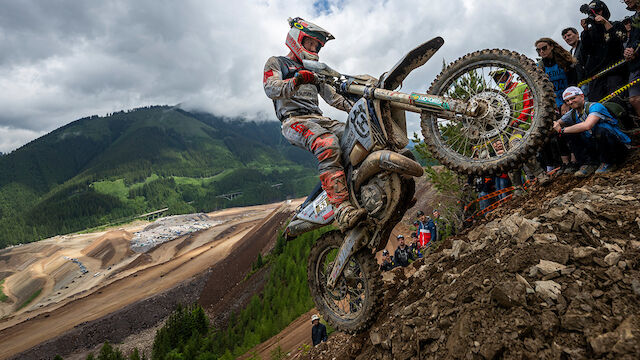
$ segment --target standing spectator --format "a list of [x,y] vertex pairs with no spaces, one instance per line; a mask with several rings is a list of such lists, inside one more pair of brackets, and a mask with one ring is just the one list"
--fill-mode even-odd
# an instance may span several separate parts
[[391,258],[389,252],[389,251],[385,249],[384,249],[382,253],[382,263],[380,266],[380,270],[383,271],[388,271],[394,268],[392,256]]
[[411,235],[412,239],[411,238],[411,243],[409,246],[413,254],[415,259],[417,259],[422,258],[422,254],[419,247],[417,234],[414,231]]
[[[575,70],[576,68],[577,81],[579,82],[585,79],[584,67],[584,59],[580,56],[582,41],[581,43],[579,35],[578,30],[572,27],[562,29],[562,36],[565,41],[570,47],[570,53],[576,61]],[[586,96],[588,90],[588,84],[586,84],[581,87]]]
[[[559,120],[554,123],[554,130],[558,131],[562,136],[567,136],[572,149],[582,166],[574,175],[578,177],[584,177],[589,175],[594,171],[598,174],[611,172],[616,166],[614,165],[623,161],[628,151],[626,145],[630,144],[630,138],[617,128],[617,121],[601,103],[586,103],[582,91],[576,87],[568,87],[562,96],[572,109]],[[601,165],[595,170],[596,164],[599,159]]]
[[571,55],[579,61],[576,57],[578,55],[581,44],[579,36],[577,29],[573,28],[574,27],[570,27],[562,30],[561,34],[566,43],[571,47],[569,51]]
[[447,230],[447,226],[449,225],[447,219],[441,217],[440,212],[436,209],[435,208],[432,212],[433,220],[436,228],[437,240],[443,240],[444,238],[445,233]]
[[[510,186],[510,182],[509,177],[507,173],[503,173],[496,176],[495,181],[495,185],[496,191],[498,191],[506,188]],[[498,199],[502,199],[506,197],[508,193],[503,193],[498,195]],[[436,211],[438,210],[434,210],[434,212]]]
[[429,230],[426,216],[423,211],[419,210],[417,213],[417,219],[414,223],[417,229],[416,234],[418,238],[419,247],[422,248],[426,246],[430,242],[431,238],[431,234]]
[[394,254],[394,261],[396,266],[405,267],[409,265],[409,260],[414,260],[413,254],[408,246],[406,246],[404,236],[399,234],[397,238],[398,240],[398,246]]
[[[478,194],[478,198],[482,198],[492,192],[494,188],[493,177],[477,177],[475,180],[475,187]],[[479,200],[479,210],[483,210],[490,205],[490,200],[489,199],[485,200]]]
[[576,61],[571,54],[550,38],[541,38],[535,42],[536,51],[542,58],[538,65],[543,68],[549,79],[552,82],[556,96],[556,101],[557,111],[559,112],[561,107],[564,102],[561,95],[568,86],[575,86],[577,83],[577,75],[575,67]]
[[[583,9],[588,13],[588,17],[581,20],[581,25],[584,29],[581,35],[581,41],[580,56],[584,62],[585,78],[591,77],[622,59],[624,50],[623,43],[626,31],[620,22],[609,23],[610,12],[606,4],[600,0],[593,0]],[[599,101],[607,95],[622,86],[628,75],[626,66],[619,67],[594,80],[589,83],[589,92],[588,97],[590,101]]]
[[322,342],[326,342],[328,338],[327,333],[326,326],[320,323],[318,314],[313,314],[311,320],[313,325],[312,330],[312,340],[313,346],[316,346]]
[[[635,13],[628,21],[630,30],[629,34],[629,38],[625,46],[624,53],[624,57],[628,62],[629,69],[630,73],[628,78],[630,83],[640,77],[640,56],[638,56],[637,51],[640,45],[640,17],[640,1],[636,0],[624,0],[628,10],[634,11]],[[637,115],[640,116],[640,85],[636,84],[628,90],[629,92],[629,100]]]

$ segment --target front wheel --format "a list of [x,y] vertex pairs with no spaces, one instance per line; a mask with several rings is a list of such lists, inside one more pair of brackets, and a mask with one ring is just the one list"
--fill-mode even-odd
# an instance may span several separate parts
[[336,284],[334,289],[327,289],[327,278],[330,273],[343,240],[343,235],[338,231],[332,231],[324,234],[318,239],[311,250],[308,265],[308,282],[312,298],[318,310],[329,324],[337,330],[349,333],[356,333],[368,328],[378,311],[380,306],[382,287],[381,275],[373,254],[369,253],[366,247],[355,254],[350,258]]
[[552,83],[548,79],[544,71],[528,58],[515,52],[495,49],[478,51],[464,56],[448,66],[433,82],[428,93],[452,99],[482,103],[485,110],[477,117],[451,114],[424,112],[421,117],[421,126],[425,141],[434,157],[444,165],[460,173],[475,174],[483,174],[508,171],[534,156],[550,129],[554,116],[555,96]]

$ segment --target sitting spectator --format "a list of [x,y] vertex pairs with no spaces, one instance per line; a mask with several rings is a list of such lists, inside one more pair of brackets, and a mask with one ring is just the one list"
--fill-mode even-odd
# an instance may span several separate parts
[[320,323],[320,319],[318,315],[314,314],[311,319],[313,325],[312,330],[312,340],[313,346],[316,346],[322,342],[326,342],[328,338],[327,333],[326,326]]
[[577,75],[575,67],[576,61],[571,54],[550,38],[541,38],[535,42],[536,51],[542,58],[538,65],[543,68],[549,79],[552,82],[556,96],[556,105],[558,112],[563,103],[562,94],[568,86],[575,86],[577,83]]
[[380,266],[380,270],[383,271],[388,271],[392,269],[393,269],[394,265],[393,264],[393,259],[390,255],[388,250],[384,249],[382,253],[382,263]]
[[418,238],[417,233],[413,232],[411,235],[412,239],[411,238],[411,243],[409,246],[414,256],[414,259],[418,259],[423,257],[421,256],[423,256],[418,243]]
[[[624,58],[628,61],[630,74],[629,75],[629,83],[639,78],[640,78],[640,57],[637,53],[637,50],[640,46],[640,28],[637,27],[640,22],[640,14],[637,12],[640,11],[640,1],[636,0],[624,0],[628,10],[634,11],[635,13],[632,17],[628,18],[629,30],[629,37],[624,50]],[[640,85],[637,84],[629,88],[629,100],[635,111],[637,116],[640,116]],[[636,24],[636,26],[631,26],[632,22]]]
[[[574,175],[578,177],[586,177],[595,171],[597,174],[606,173],[612,171],[617,163],[623,161],[628,151],[627,145],[630,144],[630,138],[617,127],[617,121],[602,104],[585,102],[584,95],[578,87],[568,87],[563,94],[563,98],[572,109],[559,120],[554,123],[554,130],[558,131],[562,136],[566,136],[572,151],[581,167]],[[596,167],[599,159],[600,166]]]
[[406,246],[404,236],[402,235],[397,235],[398,242],[398,246],[394,254],[394,261],[396,266],[405,267],[409,265],[409,260],[414,260],[413,254],[408,246]]
[[416,234],[418,238],[418,242],[420,249],[426,246],[430,243],[432,235],[430,230],[431,230],[426,216],[423,211],[419,210],[417,213],[417,221],[413,222],[416,227]]
[[[581,44],[579,57],[584,61],[585,78],[591,77],[622,59],[624,50],[623,43],[626,33],[623,25],[618,22],[609,22],[610,12],[606,4],[600,0],[593,0],[588,5],[588,17],[581,20],[581,25],[584,29],[581,35]],[[588,100],[593,101],[599,101],[607,95],[623,85],[628,76],[626,67],[621,66],[588,83],[589,85]]]

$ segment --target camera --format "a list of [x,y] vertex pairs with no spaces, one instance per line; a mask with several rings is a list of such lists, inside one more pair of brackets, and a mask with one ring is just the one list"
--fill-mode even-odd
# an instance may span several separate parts
[[595,12],[588,4],[584,4],[580,6],[580,12],[585,14],[587,15],[586,24],[590,26],[595,24]]

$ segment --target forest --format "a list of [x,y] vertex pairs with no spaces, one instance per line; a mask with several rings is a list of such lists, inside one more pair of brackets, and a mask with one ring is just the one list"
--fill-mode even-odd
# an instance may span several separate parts
[[[77,120],[0,157],[0,235],[0,248],[84,230],[108,224],[117,224],[133,220],[137,215],[167,207],[170,214],[205,212],[227,207],[260,204],[306,195],[316,183],[315,159],[306,151],[293,147],[281,136],[279,123],[274,121],[257,122],[240,119],[226,119],[207,114],[190,113],[170,106],[155,106],[114,113],[104,117],[92,116]],[[225,199],[221,194],[242,193],[232,199]]]

